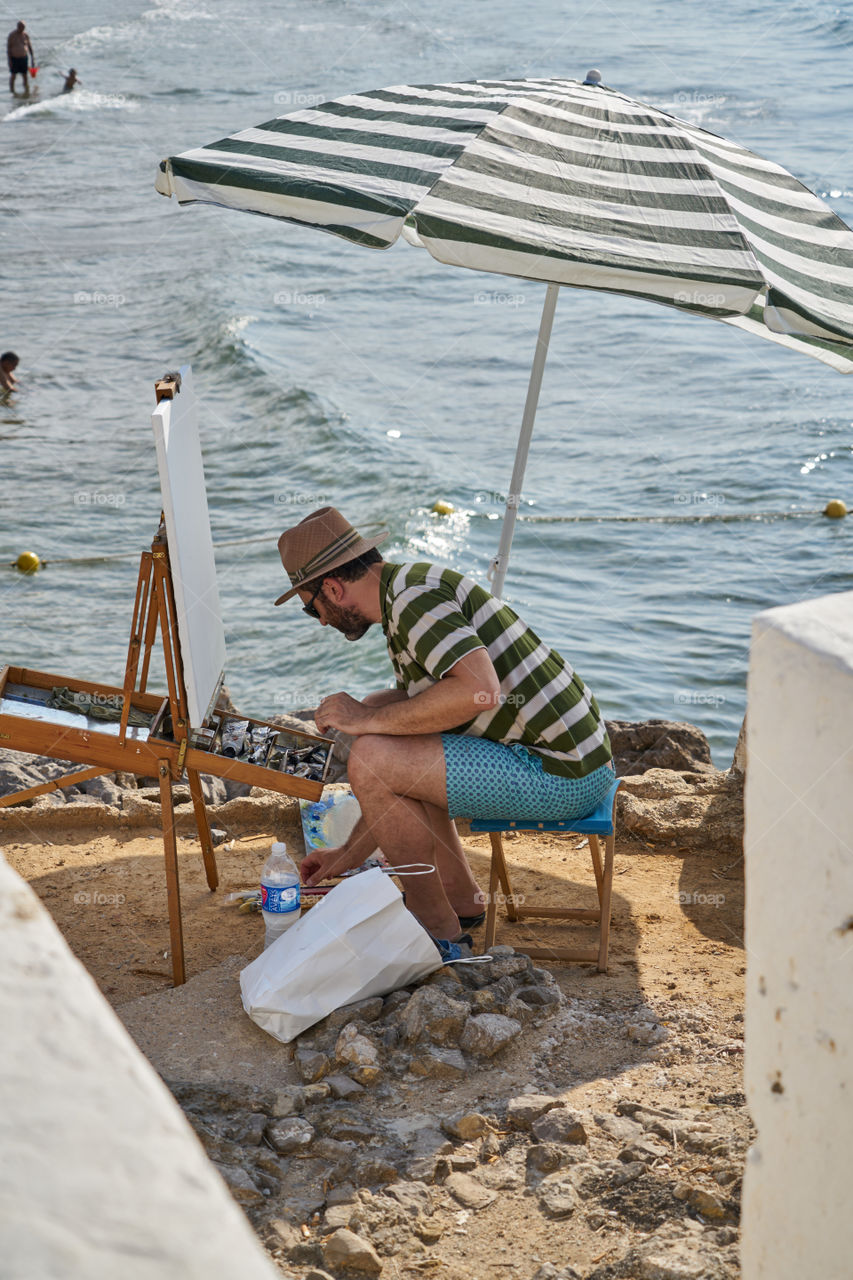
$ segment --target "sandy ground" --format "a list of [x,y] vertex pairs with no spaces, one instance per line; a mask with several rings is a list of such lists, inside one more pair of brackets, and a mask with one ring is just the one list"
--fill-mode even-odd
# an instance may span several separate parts
[[[574,1107],[612,1112],[620,1099],[719,1115],[726,1104],[741,1106],[742,1016],[744,966],[742,862],[728,855],[681,853],[623,841],[617,843],[610,973],[598,974],[591,965],[555,964],[551,968],[575,1015],[571,1028],[556,1036],[548,1024],[528,1034],[525,1046],[462,1083],[437,1084],[429,1107],[444,1115],[490,1095],[509,1097],[546,1078]],[[216,851],[221,880],[216,894],[206,888],[197,841],[187,834],[180,839],[179,854],[188,984],[175,991],[171,986],[161,835],[157,829],[124,833],[107,824],[99,831],[40,837],[37,824],[0,830],[3,854],[40,896],[64,935],[150,1060],[167,1079],[255,1083],[265,1088],[297,1081],[290,1047],[279,1045],[248,1021],[239,1005],[238,968],[260,950],[263,927],[260,917],[242,915],[224,901],[228,892],[256,885],[271,839],[283,836],[300,852],[295,806],[287,807],[272,831],[230,832],[234,844]],[[463,1232],[447,1236],[436,1246],[430,1274],[463,1279],[499,1274],[529,1277],[541,1261],[561,1262],[554,1252],[555,1225],[522,1200],[510,1213],[499,1197],[498,1205],[471,1217]],[[594,897],[588,851],[580,837],[522,836],[505,844],[516,891],[544,902],[591,905]],[[497,940],[524,950],[524,943],[591,941],[589,928],[552,924],[509,925],[501,923]],[[575,1257],[587,1267],[624,1245],[625,1222],[619,1227],[589,1227],[574,1240]],[[647,1045],[625,1034],[625,1018],[609,1023],[608,1013],[641,1018],[647,1014],[673,1027],[671,1040]],[[487,884],[488,837],[463,834],[475,874]],[[423,1103],[422,1088],[400,1085],[386,1109],[404,1116]],[[636,1230],[651,1229],[659,1220],[638,1206]]]

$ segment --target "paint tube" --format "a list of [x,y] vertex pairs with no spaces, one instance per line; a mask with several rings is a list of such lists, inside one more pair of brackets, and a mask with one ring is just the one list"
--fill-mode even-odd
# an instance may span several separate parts
[[222,747],[222,755],[231,758],[236,758],[242,754],[249,722],[232,720],[227,722],[223,725],[221,737]]

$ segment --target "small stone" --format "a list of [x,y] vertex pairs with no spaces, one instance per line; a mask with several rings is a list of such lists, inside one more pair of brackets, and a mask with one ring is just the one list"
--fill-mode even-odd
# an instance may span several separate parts
[[672,1194],[675,1199],[681,1201],[685,1201],[689,1198],[691,1190],[690,1184],[684,1181],[679,1181],[674,1186]]
[[343,1006],[329,1014],[322,1025],[324,1029],[335,1032],[339,1031],[348,1024],[356,1022],[367,1023],[374,1023],[383,1012],[385,1003],[382,997],[376,996],[366,998],[348,1005]]
[[448,1159],[451,1169],[458,1171],[467,1172],[474,1170],[478,1167],[479,1161],[476,1151],[464,1148],[449,1156]]
[[327,1229],[331,1231],[343,1228],[350,1228],[357,1224],[358,1218],[358,1206],[352,1203],[343,1203],[335,1205],[327,1205],[324,1214],[324,1223]]
[[492,1057],[520,1034],[522,1027],[520,1022],[500,1014],[487,1013],[469,1017],[465,1025],[460,1041],[460,1049],[479,1057]]
[[636,1122],[624,1116],[604,1115],[595,1115],[594,1118],[597,1125],[612,1138],[623,1143],[629,1143],[640,1135],[643,1131],[642,1126]]
[[642,1137],[634,1140],[618,1153],[618,1160],[628,1163],[639,1161],[650,1163],[667,1156],[669,1152],[667,1148],[646,1138]]
[[226,1183],[232,1196],[241,1206],[248,1207],[262,1203],[266,1199],[246,1171],[239,1166],[227,1165],[214,1161],[214,1165]]
[[481,1145],[479,1155],[480,1160],[484,1162],[492,1162],[500,1156],[501,1152],[500,1140],[495,1132],[490,1132],[484,1139]]
[[447,1178],[444,1185],[464,1208],[480,1210],[494,1202],[497,1197],[497,1193],[485,1187],[478,1181],[468,1174],[460,1172],[453,1172]]
[[409,1068],[415,1076],[442,1079],[458,1078],[466,1074],[466,1061],[463,1054],[458,1049],[444,1048],[436,1046],[427,1046],[412,1057]]
[[542,1143],[529,1146],[526,1155],[526,1161],[528,1169],[542,1173],[550,1173],[559,1169],[564,1162],[562,1149],[558,1143]]
[[384,1194],[397,1202],[413,1216],[422,1213],[428,1215],[432,1213],[433,1203],[433,1193],[425,1182],[418,1181],[393,1182],[384,1188]]
[[356,1066],[363,1066],[378,1067],[378,1052],[375,1045],[363,1035],[359,1033],[357,1026],[351,1022],[341,1031],[335,1046],[335,1057],[337,1061],[346,1063]]
[[433,1217],[428,1219],[419,1221],[412,1228],[415,1236],[425,1244],[430,1245],[437,1243],[443,1234],[445,1229],[443,1225]]
[[303,1089],[296,1087],[281,1090],[276,1093],[270,1110],[270,1115],[277,1119],[300,1113],[303,1108],[305,1099]]
[[342,1228],[335,1231],[322,1246],[324,1261],[334,1268],[349,1269],[371,1275],[379,1275],[382,1269],[382,1261],[370,1242],[346,1228]]
[[368,1186],[390,1184],[399,1180],[401,1171],[389,1156],[380,1154],[368,1154],[358,1160],[356,1173],[359,1186]]
[[456,1045],[469,1015],[467,1004],[450,996],[441,987],[431,986],[418,989],[401,1012],[399,1020],[400,1031],[404,1042],[413,1043],[424,1040],[443,1045]]
[[350,1074],[353,1080],[363,1087],[367,1087],[375,1085],[382,1079],[382,1069],[377,1065],[368,1065],[364,1064],[351,1067]]
[[560,1218],[568,1217],[575,1211],[578,1202],[577,1195],[574,1188],[569,1181],[559,1177],[555,1178],[546,1178],[540,1185],[539,1192],[539,1202],[544,1211],[551,1217]]
[[587,1143],[587,1136],[580,1113],[569,1109],[555,1109],[546,1113],[532,1124],[531,1129],[536,1138],[542,1142],[574,1143],[578,1144]]
[[329,1098],[331,1092],[327,1083],[324,1081],[307,1084],[303,1092],[305,1105],[315,1105]]
[[646,1172],[647,1165],[641,1161],[637,1161],[620,1165],[610,1174],[609,1179],[610,1186],[616,1188],[635,1180]]
[[328,1272],[313,1267],[304,1273],[303,1280],[335,1280]]
[[309,1084],[317,1081],[328,1072],[330,1065],[329,1058],[323,1053],[312,1049],[298,1048],[294,1055],[294,1062],[303,1080]]
[[526,1094],[510,1099],[507,1104],[507,1118],[512,1127],[519,1129],[529,1129],[534,1122],[547,1112],[556,1108],[565,1108],[565,1103],[562,1099],[543,1094]]
[[315,1135],[314,1127],[301,1117],[284,1118],[267,1127],[266,1136],[272,1147],[281,1154],[287,1154],[303,1150],[309,1146]]
[[715,1220],[720,1220],[726,1216],[726,1209],[724,1204],[718,1196],[701,1188],[692,1188],[687,1199],[691,1206],[704,1218]]
[[492,1127],[487,1118],[478,1112],[470,1112],[461,1110],[441,1120],[441,1129],[450,1136],[465,1142],[484,1136],[491,1131]]
[[348,1076],[342,1075],[329,1075],[326,1080],[332,1096],[336,1099],[345,1100],[359,1096],[365,1092],[364,1087]]

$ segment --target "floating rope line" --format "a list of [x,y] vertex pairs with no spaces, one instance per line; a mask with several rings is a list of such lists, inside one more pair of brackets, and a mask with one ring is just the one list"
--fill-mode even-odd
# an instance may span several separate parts
[[[796,511],[744,512],[719,512],[664,515],[587,515],[543,516],[519,514],[518,522],[542,525],[635,523],[642,524],[689,524],[755,522],[769,522],[826,517],[826,509],[805,509]],[[136,559],[140,553],[138,549],[102,555],[91,555],[76,557],[51,557],[47,560],[37,559],[36,567],[67,565],[99,564],[131,558]],[[241,545],[265,543],[271,545],[276,542],[278,534],[270,534],[224,540],[213,544],[215,549]],[[461,510],[458,514],[465,514],[475,519],[491,521],[500,518],[496,515]],[[6,562],[5,568],[18,568],[18,561]]]

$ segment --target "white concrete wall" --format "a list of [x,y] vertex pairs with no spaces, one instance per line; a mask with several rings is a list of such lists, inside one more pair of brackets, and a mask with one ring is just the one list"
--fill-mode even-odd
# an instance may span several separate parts
[[765,612],[755,619],[748,688],[745,850],[747,914],[746,1093],[759,1136],[749,1156],[744,1191],[742,1259],[744,1280],[851,1280],[853,1266],[853,592]]
[[174,1100],[137,1049],[28,886],[0,859],[0,1276],[8,1280],[264,1280],[279,1275],[205,1155]]

